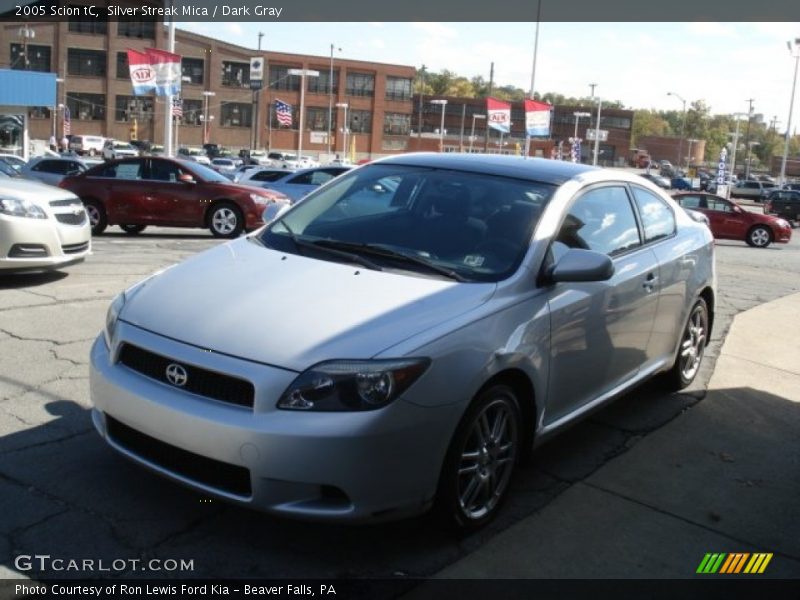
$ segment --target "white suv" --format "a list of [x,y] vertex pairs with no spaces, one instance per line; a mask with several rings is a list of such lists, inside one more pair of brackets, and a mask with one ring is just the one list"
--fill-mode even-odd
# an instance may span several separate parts
[[103,148],[102,155],[105,160],[113,160],[117,158],[134,157],[139,156],[139,152],[135,147],[128,143],[114,140],[107,140]]
[[69,149],[81,155],[87,154],[90,156],[94,156],[102,153],[106,140],[104,137],[98,136],[82,135],[84,136],[73,136],[70,140],[69,145]]

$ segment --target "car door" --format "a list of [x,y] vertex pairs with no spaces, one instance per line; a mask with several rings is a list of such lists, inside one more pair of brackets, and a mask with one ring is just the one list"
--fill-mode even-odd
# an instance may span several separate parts
[[744,239],[747,228],[747,222],[744,216],[735,210],[734,204],[727,200],[720,197],[712,196],[707,197],[708,210],[707,214],[712,215],[718,225],[713,229],[715,236],[721,239],[728,239],[739,240]]
[[581,192],[574,200],[551,246],[552,257],[555,262],[568,248],[583,248],[605,253],[612,259],[616,271],[609,281],[577,283],[559,283],[550,288],[548,302],[551,321],[550,363],[548,401],[545,424],[552,424],[631,379],[647,361],[647,349],[656,312],[659,289],[659,270],[656,258],[651,248],[643,246],[632,202],[625,184],[617,183],[590,187]]
[[[204,184],[187,170],[183,168],[176,162],[161,158],[149,158],[146,180],[147,184],[147,194],[145,200],[148,206],[148,221],[141,221],[154,224],[202,226],[203,212],[207,206],[202,203],[200,199],[202,195],[200,187]],[[194,183],[179,180],[181,175],[190,175],[195,179]]]
[[144,178],[144,159],[134,158],[109,164],[102,172],[102,179],[98,179],[95,185],[102,189],[102,194],[106,199],[106,207],[110,224],[136,224],[147,223],[146,217],[148,210]]

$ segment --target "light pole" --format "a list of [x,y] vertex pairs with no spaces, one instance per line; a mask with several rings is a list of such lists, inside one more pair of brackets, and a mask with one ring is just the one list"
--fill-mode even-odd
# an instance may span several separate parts
[[787,42],[787,46],[790,52],[795,59],[794,75],[790,102],[789,113],[784,142],[784,148],[781,165],[781,169],[778,184],[779,186],[783,186],[785,182],[786,165],[787,161],[793,108],[797,80],[798,70],[798,64],[800,64],[800,38],[795,38],[793,47],[791,42]]
[[[333,131],[332,126],[333,102],[333,75],[334,53],[335,46],[332,42],[330,45],[330,67],[328,84],[329,90],[329,101],[328,124],[328,131],[326,136],[327,140],[327,153],[330,157],[331,151],[331,135]],[[340,48],[335,48],[340,52],[343,50]]]
[[684,134],[686,118],[686,100],[678,94],[673,92],[667,92],[667,96],[673,96],[682,102],[682,111],[683,113],[681,125],[680,140],[678,162],[678,167],[680,168],[682,164],[682,152],[684,140]]
[[[736,121],[736,127],[734,135],[734,139],[732,151],[731,162],[731,172],[729,180],[732,183],[735,172],[735,166],[736,154],[738,145],[738,141],[740,128],[740,117],[747,116],[745,113],[735,113],[732,115]],[[728,187],[728,195],[730,192],[730,187]]]
[[429,102],[432,104],[441,106],[441,115],[440,136],[440,140],[439,153],[443,152],[444,126],[445,108],[449,100],[443,99],[434,99]]
[[343,137],[343,143],[342,156],[346,155],[347,149],[347,140],[348,124],[347,113],[349,105],[348,103],[337,103],[334,105],[338,108],[344,108],[344,121],[342,129]]
[[306,76],[315,77],[319,77],[319,71],[306,69],[288,69],[288,75],[295,75],[301,77],[301,89],[300,112],[299,122],[298,143],[298,160],[302,160],[302,146],[303,136],[304,114],[305,81]]
[[595,131],[595,141],[594,148],[593,165],[597,167],[599,155],[600,126],[601,113],[602,107],[602,98],[598,96],[598,104],[597,119]]
[[580,111],[577,111],[573,113],[575,117],[575,121],[574,138],[578,138],[578,129],[579,119],[583,117],[590,117],[592,113]]
[[204,122],[203,139],[203,143],[205,144],[209,143],[209,127],[210,123],[209,114],[209,98],[215,96],[215,92],[206,90],[202,92],[204,100],[203,120]]
[[475,119],[481,119],[486,120],[486,114],[473,114],[472,119],[472,126],[470,138],[470,145],[469,152],[472,153],[473,149],[473,144],[475,137]]

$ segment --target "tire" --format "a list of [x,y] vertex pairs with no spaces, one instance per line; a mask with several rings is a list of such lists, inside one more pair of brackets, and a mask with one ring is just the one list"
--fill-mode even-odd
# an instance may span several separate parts
[[770,229],[763,225],[757,225],[750,229],[747,234],[746,241],[750,246],[754,247],[765,248],[769,246],[772,241],[772,233]]
[[146,225],[136,224],[123,224],[119,226],[125,233],[131,235],[135,235],[140,233],[146,229]]
[[102,204],[95,200],[82,200],[90,222],[92,235],[99,235],[103,233],[108,225],[106,212]]
[[225,238],[235,238],[239,236],[244,229],[244,219],[241,212],[237,206],[228,202],[222,202],[212,207],[208,217],[208,225],[210,230],[214,237]]
[[495,517],[507,495],[514,468],[519,455],[522,437],[519,403],[515,392],[509,385],[499,384],[490,387],[479,394],[463,416],[450,444],[442,470],[436,500],[436,510],[447,526],[463,532],[473,531],[483,526]]
[[700,297],[693,306],[683,330],[677,356],[673,367],[667,372],[665,377],[666,387],[672,391],[678,391],[690,385],[695,378],[699,369],[708,340],[709,322],[708,308],[704,300]]

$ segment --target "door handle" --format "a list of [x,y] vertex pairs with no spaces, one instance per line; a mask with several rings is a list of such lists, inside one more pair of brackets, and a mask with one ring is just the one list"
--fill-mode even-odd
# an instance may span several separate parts
[[658,276],[651,272],[646,277],[643,286],[647,292],[651,292],[658,281]]

